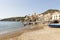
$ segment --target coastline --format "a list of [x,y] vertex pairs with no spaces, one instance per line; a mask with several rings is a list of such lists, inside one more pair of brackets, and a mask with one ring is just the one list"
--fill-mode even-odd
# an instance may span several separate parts
[[12,39],[14,40],[15,39],[19,39],[19,36],[26,32],[29,32],[38,30],[43,29],[43,25],[41,24],[42,25],[36,24],[38,25],[33,25],[24,27],[22,30],[20,30],[10,33],[3,35],[0,36],[0,39],[2,40],[4,40],[9,39],[7,40]]

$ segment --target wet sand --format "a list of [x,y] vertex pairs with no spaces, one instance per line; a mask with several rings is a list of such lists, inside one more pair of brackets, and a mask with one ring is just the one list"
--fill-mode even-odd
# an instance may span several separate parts
[[20,30],[10,33],[4,35],[0,35],[0,40],[11,40],[9,39],[14,40],[20,40],[20,35],[22,35],[24,33],[34,31],[41,29],[43,29],[42,25],[43,27],[42,23],[41,25],[33,25],[24,27],[22,30]]
[[[60,28],[52,28],[44,24],[41,24],[37,25],[33,25],[27,26],[23,29],[25,30],[18,31],[14,33],[11,35],[6,36],[4,39],[0,39],[3,40],[60,40]],[[4,35],[3,34],[3,36],[4,36]]]

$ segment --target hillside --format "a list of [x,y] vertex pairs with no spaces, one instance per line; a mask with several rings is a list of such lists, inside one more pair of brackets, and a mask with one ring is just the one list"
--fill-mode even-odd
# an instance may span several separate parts
[[[23,17],[15,17],[7,18],[0,20],[1,21],[24,21],[26,19],[23,19],[27,17],[25,16]],[[40,13],[44,15],[48,13],[60,12],[60,10],[54,9],[50,9],[42,13]],[[32,16],[32,15],[31,14],[31,16]]]
[[12,18],[7,18],[0,20],[1,21],[24,21],[24,18],[26,17],[10,17]]
[[41,14],[53,13],[56,12],[60,12],[60,10],[54,9],[50,9],[46,11]]

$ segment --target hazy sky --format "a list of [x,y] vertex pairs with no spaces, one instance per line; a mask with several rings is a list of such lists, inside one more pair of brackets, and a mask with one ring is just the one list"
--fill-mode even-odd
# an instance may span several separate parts
[[0,18],[15,17],[18,16],[22,16],[29,15],[30,13],[30,15],[34,13],[34,12],[39,13],[43,12],[49,9],[60,9],[60,0],[0,0]]

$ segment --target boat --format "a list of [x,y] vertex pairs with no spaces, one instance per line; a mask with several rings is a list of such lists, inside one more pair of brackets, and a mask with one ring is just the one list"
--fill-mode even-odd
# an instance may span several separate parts
[[52,22],[47,26],[54,28],[60,28],[60,24],[59,21],[56,20]]
[[60,24],[49,24],[49,27],[56,28],[60,28]]

